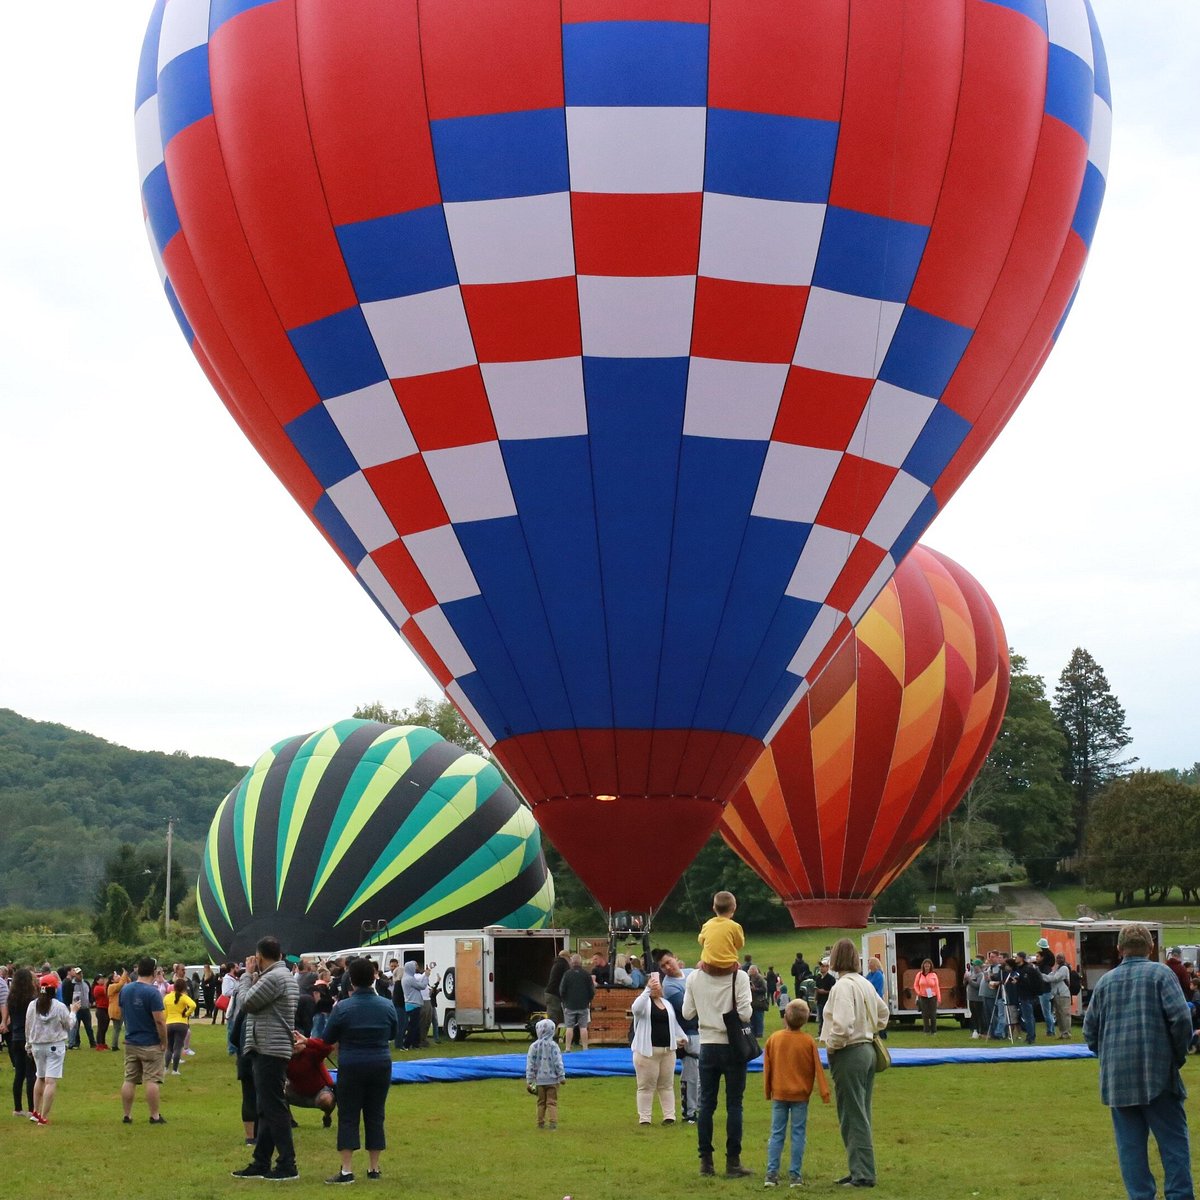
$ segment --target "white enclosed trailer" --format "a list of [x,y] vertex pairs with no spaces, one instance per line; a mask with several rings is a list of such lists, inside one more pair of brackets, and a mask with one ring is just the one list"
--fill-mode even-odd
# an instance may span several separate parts
[[965,925],[921,925],[881,929],[865,934],[862,939],[863,973],[868,971],[867,959],[877,957],[882,964],[885,982],[885,998],[893,1019],[909,1025],[918,1018],[918,1005],[912,983],[926,958],[932,962],[939,980],[942,997],[938,1017],[952,1017],[964,1025],[971,1015],[966,1000],[964,969],[970,958],[969,928]]

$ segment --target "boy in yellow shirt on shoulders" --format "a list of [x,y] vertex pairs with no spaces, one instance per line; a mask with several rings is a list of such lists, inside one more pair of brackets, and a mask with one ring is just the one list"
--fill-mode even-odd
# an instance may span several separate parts
[[730,892],[721,890],[714,896],[713,903],[714,917],[704,923],[697,939],[702,947],[699,969],[711,975],[729,975],[738,969],[739,954],[745,943],[744,931],[740,925],[732,919],[737,907],[736,897]]

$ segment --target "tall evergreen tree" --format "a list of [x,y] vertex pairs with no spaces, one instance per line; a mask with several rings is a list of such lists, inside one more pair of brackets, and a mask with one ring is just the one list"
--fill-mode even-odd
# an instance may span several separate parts
[[1123,708],[1111,690],[1104,671],[1088,651],[1076,647],[1055,688],[1053,710],[1067,740],[1065,775],[1075,794],[1076,851],[1082,853],[1086,844],[1088,809],[1093,799],[1107,784],[1124,774],[1138,759],[1120,757],[1132,740]]

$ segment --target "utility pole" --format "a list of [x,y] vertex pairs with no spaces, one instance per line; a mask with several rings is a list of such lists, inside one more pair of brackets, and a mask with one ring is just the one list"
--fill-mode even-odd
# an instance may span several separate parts
[[171,901],[172,846],[174,818],[168,818],[167,833],[165,896],[164,919],[164,936],[169,938],[170,913]]

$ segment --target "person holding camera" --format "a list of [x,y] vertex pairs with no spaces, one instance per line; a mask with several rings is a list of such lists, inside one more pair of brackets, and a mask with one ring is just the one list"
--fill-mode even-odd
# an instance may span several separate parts
[[633,1026],[631,1044],[637,1084],[637,1107],[639,1126],[652,1124],[654,1098],[657,1094],[663,1125],[673,1125],[675,1121],[674,1080],[677,1048],[687,1048],[687,1036],[681,1028],[673,1006],[664,998],[660,972],[653,971],[645,988],[632,1003]]
[[913,982],[913,988],[922,1019],[923,1033],[932,1036],[936,1034],[937,1012],[942,1002],[941,984],[931,959],[925,958]]

